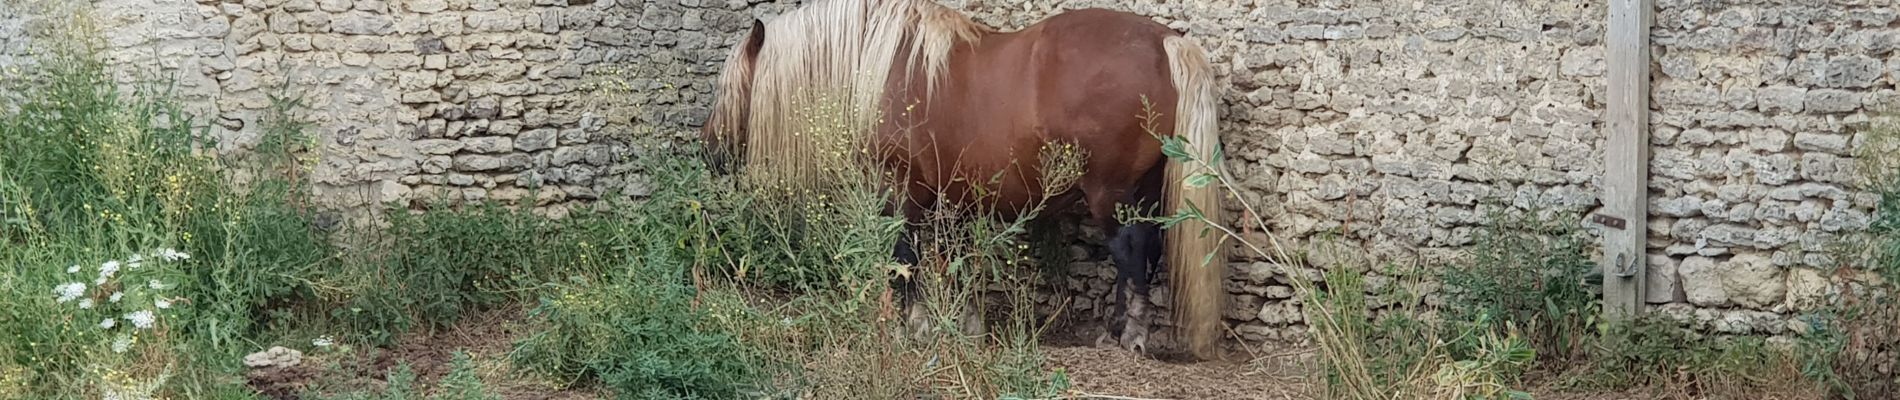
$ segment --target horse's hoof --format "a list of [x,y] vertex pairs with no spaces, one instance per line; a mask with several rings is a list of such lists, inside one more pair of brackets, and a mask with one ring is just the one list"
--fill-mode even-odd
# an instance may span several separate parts
[[974,337],[979,337],[986,334],[986,325],[981,314],[972,310],[966,310],[963,314],[961,325],[962,332],[965,336]]
[[1124,330],[1123,334],[1119,341],[1124,349],[1137,354],[1145,354],[1146,346],[1145,344],[1148,337],[1146,329],[1135,327],[1131,327]]
[[1145,343],[1146,339],[1145,337],[1139,337],[1123,343],[1124,349],[1138,355],[1143,355],[1147,354],[1146,350],[1147,350]]
[[978,322],[965,321],[961,325],[963,335],[967,337],[979,337],[985,335],[986,331],[982,323]]
[[925,337],[930,333],[931,327],[930,321],[928,316],[920,306],[914,306],[906,312],[906,324],[914,337]]

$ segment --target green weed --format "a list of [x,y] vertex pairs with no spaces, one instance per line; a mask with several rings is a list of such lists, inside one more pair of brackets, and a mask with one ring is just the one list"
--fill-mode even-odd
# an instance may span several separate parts
[[1800,346],[1778,346],[1760,337],[1714,337],[1692,331],[1674,321],[1652,318],[1642,318],[1607,325],[1588,355],[1588,362],[1567,375],[1564,384],[1573,389],[1596,390],[1624,390],[1634,388],[1648,388],[1664,398],[1692,399],[1697,398],[1742,399],[1762,398],[1767,395],[1797,398],[1819,397],[1820,387],[1804,373],[1802,365],[1814,354],[1804,352]]
[[[1488,223],[1475,231],[1474,245],[1468,250],[1469,257],[1465,262],[1444,266],[1441,280],[1448,290],[1445,318],[1452,321],[1492,320],[1509,323],[1522,330],[1539,352],[1551,360],[1568,360],[1584,351],[1588,342],[1597,332],[1595,325],[1599,312],[1601,278],[1595,262],[1588,258],[1589,238],[1574,226],[1575,219],[1564,213],[1548,214],[1497,207],[1492,213]],[[1453,342],[1453,353],[1468,354],[1467,343]],[[1505,325],[1499,324],[1493,328],[1503,329]]]

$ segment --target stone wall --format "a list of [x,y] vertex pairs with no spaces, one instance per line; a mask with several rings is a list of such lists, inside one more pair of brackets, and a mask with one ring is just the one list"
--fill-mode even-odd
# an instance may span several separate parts
[[1834,266],[1824,247],[1831,235],[1867,227],[1877,196],[1853,190],[1855,131],[1867,125],[1870,115],[1892,103],[1900,61],[1893,58],[1900,39],[1892,0],[1819,3],[1796,1],[1658,1],[1653,37],[1656,66],[1653,82],[1651,208],[1650,304],[1662,304],[1663,311],[1719,332],[1781,334],[1791,327],[1783,317],[1823,303],[1827,290],[1822,268]]
[[[174,81],[188,110],[203,117],[228,151],[244,152],[259,142],[259,122],[282,87],[303,98],[315,130],[319,161],[312,174],[317,199],[335,208],[364,211],[381,202],[498,200],[507,203],[532,201],[554,215],[605,195],[639,195],[646,190],[630,162],[642,153],[633,139],[641,135],[677,135],[708,114],[710,82],[732,38],[753,16],[784,5],[691,0],[105,0],[93,6],[111,49],[107,58],[123,67],[123,81],[154,77]],[[0,33],[25,29],[26,22],[41,17],[16,4],[0,7]],[[24,53],[25,40],[0,41],[0,66],[10,62],[9,53]]]
[[[1316,257],[1300,267],[1276,267],[1237,251],[1232,259],[1230,322],[1249,340],[1290,339],[1305,331],[1288,281],[1315,278],[1318,267],[1454,263],[1487,213],[1499,207],[1588,212],[1599,207],[1605,74],[1604,3],[1542,0],[1514,2],[1325,0],[1182,1],[1068,0],[1044,1],[942,0],[998,28],[1017,29],[1065,9],[1103,7],[1140,13],[1201,38],[1225,83],[1223,137],[1246,198],[1261,207],[1269,229],[1296,248],[1313,248],[1325,236],[1364,260]],[[425,199],[532,201],[554,215],[612,193],[636,195],[645,190],[631,162],[644,154],[633,138],[687,136],[708,112],[712,76],[750,18],[776,15],[796,0],[107,0],[97,3],[119,63],[154,66],[178,80],[188,101],[239,151],[255,142],[266,94],[284,82],[308,96],[322,158],[315,173],[320,199],[340,208]],[[1785,334],[1789,314],[1815,302],[1826,257],[1815,250],[1826,234],[1866,225],[1873,198],[1850,190],[1852,128],[1894,92],[1896,34],[1890,0],[1826,3],[1659,0],[1654,31],[1651,303],[1704,328],[1733,333]],[[1058,286],[1080,315],[1101,311],[1112,272],[1099,248],[1076,247],[1075,277]],[[22,45],[10,33],[26,15],[0,7],[0,66]],[[1370,288],[1420,281],[1421,269],[1371,270]]]

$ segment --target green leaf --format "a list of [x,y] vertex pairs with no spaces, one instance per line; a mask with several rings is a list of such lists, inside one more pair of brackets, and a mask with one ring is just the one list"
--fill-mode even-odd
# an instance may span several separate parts
[[1182,222],[1189,220],[1196,220],[1202,218],[1198,210],[1190,206],[1179,210],[1173,216],[1164,217],[1159,219],[1164,229],[1170,228]]
[[1183,162],[1191,161],[1192,157],[1186,150],[1186,140],[1176,136],[1164,136],[1159,138],[1162,143],[1162,151],[1165,156],[1172,160]]
[[1200,173],[1188,177],[1185,181],[1186,185],[1192,188],[1202,188],[1219,181],[1219,176],[1209,173]]

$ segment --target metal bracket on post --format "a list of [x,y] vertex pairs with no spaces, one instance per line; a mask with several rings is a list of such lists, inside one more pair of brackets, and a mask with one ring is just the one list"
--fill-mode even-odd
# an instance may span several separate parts
[[1626,228],[1627,222],[1625,219],[1606,215],[1599,213],[1592,215],[1592,221],[1601,225],[1618,230],[1622,230]]
[[[1638,272],[1631,261],[1629,253],[1617,250],[1611,264],[1611,275],[1626,279],[1633,278]],[[1615,217],[1599,213],[1591,215],[1591,221],[1607,228],[1618,230],[1624,230],[1627,226],[1627,222],[1624,218]]]
[[1625,279],[1634,278],[1637,272],[1634,267],[1634,263],[1630,261],[1628,253],[1618,253],[1615,257],[1614,262],[1615,270],[1613,273],[1616,277]]

